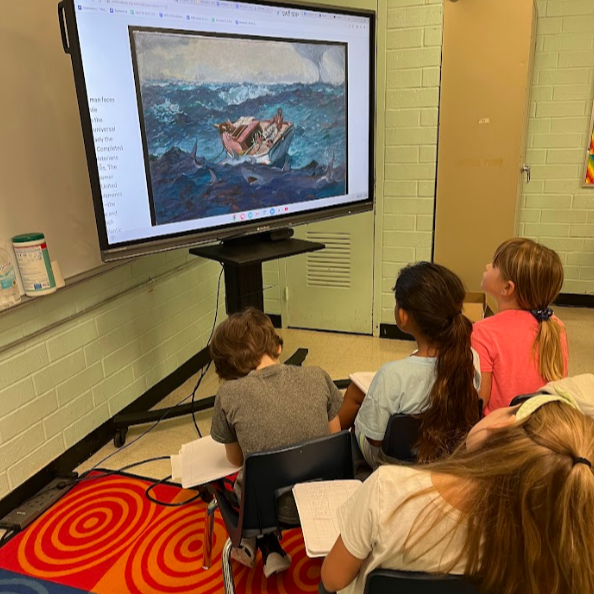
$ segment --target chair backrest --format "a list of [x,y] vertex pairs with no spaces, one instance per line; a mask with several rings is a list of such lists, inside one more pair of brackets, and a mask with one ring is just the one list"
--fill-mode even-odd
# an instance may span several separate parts
[[282,492],[289,492],[295,484],[317,480],[333,480],[350,479],[354,477],[351,443],[351,434],[348,430],[339,433],[282,449],[249,455],[245,460],[241,508],[238,527],[244,536],[266,533],[278,529],[277,508],[276,501]]
[[420,430],[420,420],[413,416],[402,414],[395,414],[390,417],[386,430],[382,444],[382,451],[387,457],[406,462],[416,462],[419,450],[415,446],[419,438]]
[[[382,451],[387,457],[406,462],[416,462],[418,455],[418,448],[416,445],[420,436],[420,427],[421,423],[418,418],[408,415],[395,413],[391,416],[388,423],[382,444]],[[481,399],[478,399],[479,418],[482,418],[483,403]]]
[[524,403],[526,401],[535,396],[539,395],[539,392],[535,392],[537,393],[534,393],[518,395],[512,399],[509,405],[510,407],[514,407]]
[[426,573],[409,572],[381,569],[376,569],[367,576],[364,594],[479,594],[479,589],[461,576],[447,575],[437,575]]

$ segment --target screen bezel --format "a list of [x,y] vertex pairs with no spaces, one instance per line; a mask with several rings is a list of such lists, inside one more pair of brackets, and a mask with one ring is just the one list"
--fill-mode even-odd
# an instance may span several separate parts
[[116,244],[109,244],[90,112],[75,11],[75,0],[64,0],[58,5],[64,12],[66,22],[67,50],[71,57],[92,196],[102,260],[106,262],[142,255],[258,233],[370,211],[374,210],[376,173],[375,166],[376,115],[375,103],[376,25],[376,12],[369,10],[353,10],[324,5],[298,4],[260,0],[242,0],[251,4],[342,14],[368,18],[370,27],[369,68],[369,165],[368,198],[362,201],[313,209],[297,213],[284,214],[257,221],[246,221],[199,230],[175,233],[154,237],[127,241]]

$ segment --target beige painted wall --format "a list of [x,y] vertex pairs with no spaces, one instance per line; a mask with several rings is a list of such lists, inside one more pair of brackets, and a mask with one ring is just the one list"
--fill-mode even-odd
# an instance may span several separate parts
[[36,231],[45,232],[52,260],[59,260],[65,279],[101,265],[98,240],[70,57],[63,52],[57,17],[57,3],[52,0],[27,0],[27,2],[3,2],[0,24],[0,74],[2,81],[0,96],[0,110],[2,114],[0,156],[0,245],[5,244],[15,234]]

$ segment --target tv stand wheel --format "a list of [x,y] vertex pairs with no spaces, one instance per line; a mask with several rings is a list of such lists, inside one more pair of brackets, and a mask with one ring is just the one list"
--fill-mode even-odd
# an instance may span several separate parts
[[125,444],[126,440],[126,436],[128,431],[127,427],[119,429],[118,429],[114,437],[114,445],[117,449],[121,447]]

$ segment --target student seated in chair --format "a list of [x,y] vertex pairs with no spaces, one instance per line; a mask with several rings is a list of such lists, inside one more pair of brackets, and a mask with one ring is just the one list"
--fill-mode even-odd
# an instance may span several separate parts
[[450,454],[479,419],[479,401],[480,375],[478,357],[471,347],[472,322],[461,313],[466,292],[458,276],[443,266],[427,262],[419,262],[402,269],[394,286],[396,304],[394,313],[397,326],[404,332],[413,336],[419,348],[409,357],[386,364],[376,374],[366,395],[352,383],[347,390],[339,415],[342,428],[349,428],[354,423],[358,442],[368,464],[375,469],[381,461],[380,447],[391,415],[397,413],[418,416],[420,423],[420,437],[417,446],[419,451],[418,458],[420,462],[428,462]]
[[341,534],[325,561],[321,573],[323,587],[328,591],[343,590],[349,594],[362,594],[366,576],[376,567],[421,572],[463,574],[476,581],[481,592],[496,594],[573,594],[594,592],[594,421],[582,413],[571,396],[538,395],[515,407],[496,409],[473,428],[466,441],[449,459],[425,466],[383,466],[371,476],[340,510],[338,516]]
[[[342,402],[342,396],[327,373],[318,367],[287,366],[279,363],[283,340],[276,333],[268,316],[252,307],[240,313],[233,314],[216,329],[210,345],[210,352],[218,375],[223,381],[216,395],[211,431],[212,439],[225,445],[227,457],[231,463],[241,467],[246,455],[292,445],[341,431],[337,414]],[[255,564],[256,545],[262,551],[265,577],[286,570],[292,561],[282,548],[275,535],[267,535],[258,539],[244,539],[241,546],[232,550],[232,557],[250,568]],[[292,493],[279,497],[278,515],[280,522],[296,525],[300,523]],[[236,506],[241,499],[242,474],[240,471],[233,489]]]
[[515,396],[536,392],[548,382],[560,380],[568,375],[568,355],[567,336],[563,323],[554,315],[550,305],[562,289],[564,278],[564,270],[560,256],[554,251],[527,238],[511,238],[497,248],[492,263],[486,266],[481,285],[484,291],[496,300],[498,313],[475,323],[472,335],[472,343],[480,357],[482,380],[480,395],[487,414],[499,407],[507,407]]

